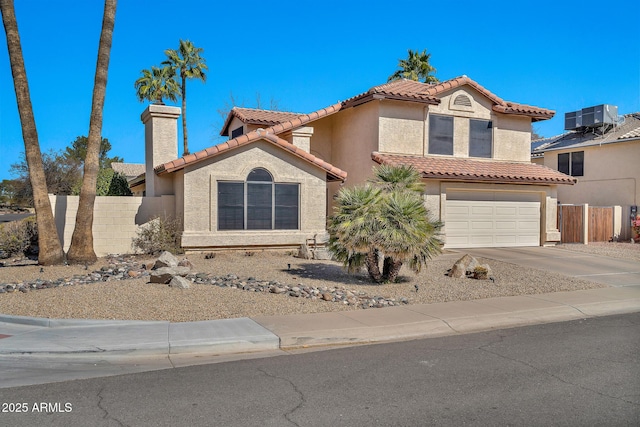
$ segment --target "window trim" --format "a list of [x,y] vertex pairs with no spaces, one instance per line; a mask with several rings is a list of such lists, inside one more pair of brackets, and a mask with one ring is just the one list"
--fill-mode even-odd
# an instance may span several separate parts
[[[469,133],[468,152],[468,156],[474,158],[493,158],[493,125],[492,120],[479,119],[475,119],[469,118]],[[472,155],[472,122],[478,122],[488,123],[488,129],[490,129],[489,152],[489,156],[477,155]]]
[[[562,173],[572,176],[579,177],[584,177],[584,172],[585,164],[584,151],[575,151],[573,152],[558,153],[557,158],[557,170]],[[566,167],[561,168],[561,156],[566,156],[566,160],[562,160],[563,167],[566,162]],[[577,159],[575,157],[581,157],[579,164]],[[580,169],[579,173],[574,170],[576,169]],[[581,164],[580,168],[576,167]]]
[[[445,155],[452,156],[454,153],[455,131],[454,116],[443,115],[439,114],[429,114],[429,128],[428,139],[429,137],[427,152],[428,150],[428,154],[439,155]],[[438,118],[442,118],[448,121],[450,120],[451,129],[450,138],[450,154],[448,149],[446,153],[440,152],[435,152],[435,147],[433,147],[432,143],[434,139],[432,134],[434,126],[432,124],[432,120]],[[450,136],[446,134],[447,138]]]
[[[217,186],[218,197],[217,202],[217,214],[216,218],[218,231],[264,231],[287,230],[300,230],[301,222],[301,198],[300,183],[296,182],[275,182],[271,173],[266,168],[254,168],[247,174],[247,178],[253,172],[261,169],[268,173],[272,180],[268,181],[264,180],[260,181],[251,181],[247,179],[242,181],[234,180],[217,180]],[[242,184],[243,198],[242,220],[243,228],[221,228],[220,215],[221,204],[219,196],[221,183],[229,183]],[[258,185],[270,186],[271,192],[271,198],[270,205],[271,209],[270,228],[249,228],[249,195],[248,190],[250,185]],[[276,194],[278,186],[295,186],[296,190],[296,228],[277,228],[277,213]]]

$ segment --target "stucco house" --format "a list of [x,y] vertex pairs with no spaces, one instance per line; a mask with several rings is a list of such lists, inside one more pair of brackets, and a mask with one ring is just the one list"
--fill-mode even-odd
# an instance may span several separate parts
[[640,201],[640,112],[618,116],[616,106],[604,105],[582,109],[580,113],[600,108],[604,111],[608,108],[616,112],[610,117],[592,121],[585,127],[584,122],[576,124],[571,115],[576,113],[567,113],[566,120],[568,133],[532,142],[531,156],[532,162],[576,177],[579,181],[573,186],[563,186],[558,188],[558,201],[563,204],[588,204],[592,206],[620,206],[621,238],[628,239],[630,231],[630,218],[633,207],[637,208]]
[[184,223],[183,246],[188,250],[259,247],[293,247],[313,238],[321,242],[327,239],[325,226],[334,195],[342,185],[362,184],[371,176],[372,168],[379,164],[411,164],[420,171],[426,184],[425,203],[434,217],[443,221],[446,247],[533,246],[553,244],[559,240],[556,211],[558,187],[576,183],[575,178],[548,167],[530,163],[531,123],[553,117],[554,111],[503,100],[465,75],[437,84],[400,80],[377,86],[346,100],[308,114],[233,108],[221,132],[230,139],[224,143],[178,158],[176,121],[181,111],[177,107],[150,105],[141,117],[146,129],[146,172],[132,183],[132,191],[150,197],[175,195],[176,214]]

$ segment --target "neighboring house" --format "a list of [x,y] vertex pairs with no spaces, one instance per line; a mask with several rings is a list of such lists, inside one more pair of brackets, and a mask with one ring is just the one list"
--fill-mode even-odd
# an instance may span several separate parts
[[221,136],[225,136],[232,139],[260,128],[265,128],[303,116],[302,114],[287,112],[234,107],[227,116],[227,117],[220,133]]
[[233,108],[221,133],[232,137],[229,141],[177,159],[177,120],[180,108],[152,105],[141,115],[146,131],[146,173],[131,189],[138,193],[145,191],[147,196],[175,195],[176,213],[184,223],[183,245],[188,251],[228,247],[289,247],[299,245],[309,239],[326,240],[326,223],[333,197],[349,175],[347,185],[361,184],[371,177],[372,168],[378,164],[411,164],[420,171],[426,184],[425,201],[433,216],[445,222],[444,235],[447,247],[531,246],[553,244],[560,239],[557,223],[557,192],[560,185],[575,183],[575,178],[530,161],[531,122],[553,118],[554,111],[503,100],[467,77],[463,76],[434,85],[404,80],[383,84],[351,98],[309,114],[300,114]]
[[566,122],[571,131],[562,135],[533,142],[531,152],[532,162],[569,174],[577,178],[578,182],[575,186],[558,188],[558,201],[563,204],[588,204],[592,206],[621,206],[621,235],[626,238],[630,227],[629,220],[633,206],[637,207],[640,201],[640,112],[617,117],[617,108],[605,105],[581,110],[581,112],[601,107],[609,107],[616,112],[609,120],[590,122],[588,126],[571,122],[573,113],[567,113]]
[[145,165],[143,164],[126,163],[120,162],[112,162],[110,166],[115,172],[125,176],[128,182],[132,181],[135,178],[145,173]]

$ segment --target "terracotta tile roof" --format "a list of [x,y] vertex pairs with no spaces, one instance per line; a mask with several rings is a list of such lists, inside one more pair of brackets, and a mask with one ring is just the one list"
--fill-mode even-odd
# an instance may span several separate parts
[[355,96],[344,101],[345,106],[355,106],[376,99],[389,99],[404,100],[436,105],[441,102],[438,98],[427,92],[427,90],[431,85],[409,80],[404,79],[391,82],[378,86],[373,87],[366,92]]
[[402,165],[411,165],[419,171],[424,178],[431,178],[444,180],[497,182],[504,183],[551,184],[575,184],[577,179],[544,166],[530,163],[521,163],[477,160],[443,157],[428,157],[395,155],[372,152],[372,159],[379,164]]
[[160,175],[177,171],[206,159],[211,158],[235,148],[250,144],[257,141],[262,140],[269,142],[326,171],[328,181],[345,181],[347,176],[346,172],[311,154],[276,136],[271,129],[264,130],[259,129],[248,133],[227,141],[221,144],[184,156],[180,158],[163,164],[155,168],[155,173]]
[[346,106],[353,106],[379,98],[407,100],[432,104],[440,103],[439,95],[445,92],[465,85],[469,85],[489,99],[494,103],[493,110],[500,113],[530,116],[534,121],[550,119],[554,116],[555,111],[527,105],[506,101],[496,95],[466,76],[461,76],[436,84],[428,84],[405,79],[393,81],[370,89],[366,92],[345,101]]
[[245,123],[257,125],[273,126],[273,125],[287,121],[302,115],[304,114],[288,112],[246,108],[234,107],[229,113],[221,130],[220,135],[226,136],[230,133],[228,128],[233,118],[236,117]]

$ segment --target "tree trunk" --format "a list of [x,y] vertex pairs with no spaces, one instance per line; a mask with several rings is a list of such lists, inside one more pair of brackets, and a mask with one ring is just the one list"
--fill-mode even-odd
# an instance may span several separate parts
[[366,260],[365,260],[368,273],[372,281],[376,283],[381,283],[383,280],[382,274],[380,273],[379,264],[379,258],[377,250],[370,250],[366,255]]
[[183,138],[183,156],[187,155],[189,154],[188,143],[187,125],[186,116],[186,77],[182,74],[182,94],[181,92],[182,100],[182,116]]
[[398,260],[394,260],[389,257],[385,259],[385,268],[388,260],[389,265],[386,273],[383,273],[383,280],[386,282],[392,282],[390,283],[396,282],[397,278],[398,278],[399,272],[404,262]]
[[104,14],[98,52],[98,56],[95,75],[87,150],[84,166],[83,184],[81,188],[75,226],[68,254],[69,261],[73,263],[90,263],[95,262],[97,258],[93,246],[93,235],[92,231],[97,179],[99,168],[99,159],[104,102],[105,98],[109,63],[117,0],[105,0]]
[[33,194],[33,199],[38,230],[38,237],[39,253],[38,262],[43,265],[60,264],[64,261],[64,252],[57,231],[48,195],[46,181],[31,100],[18,29],[13,0],[0,0],[0,9],[5,30],[13,79],[25,148],[25,152]]

